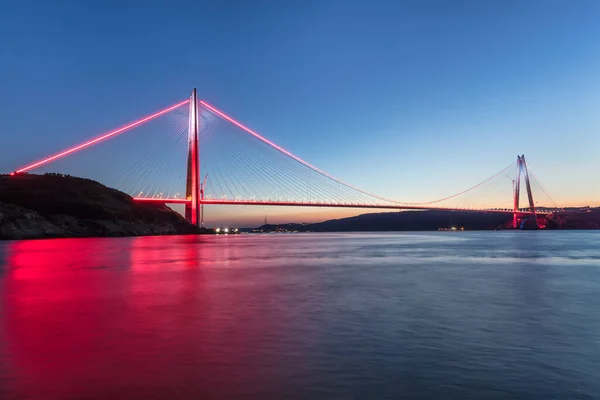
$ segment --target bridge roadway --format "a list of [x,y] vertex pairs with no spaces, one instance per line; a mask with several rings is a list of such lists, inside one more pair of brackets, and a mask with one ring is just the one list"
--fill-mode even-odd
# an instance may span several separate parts
[[[307,202],[273,201],[243,200],[202,199],[199,204],[208,205],[237,205],[270,206],[316,207],[343,208],[376,209],[405,210],[438,211],[457,211],[480,212],[488,212],[512,214],[514,210],[510,209],[493,208],[489,209],[469,209],[437,207],[431,207],[420,205],[396,205],[345,203],[319,203]],[[135,201],[148,203],[171,204],[189,204],[192,200],[184,199],[140,198],[134,198]],[[546,215],[560,210],[547,209],[543,207],[535,211],[539,215]],[[531,214],[529,208],[520,208],[518,214]]]

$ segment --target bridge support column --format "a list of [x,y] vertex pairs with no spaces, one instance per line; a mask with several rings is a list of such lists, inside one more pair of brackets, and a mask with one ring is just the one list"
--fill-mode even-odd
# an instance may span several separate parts
[[525,181],[529,204],[531,214],[535,222],[536,229],[540,228],[539,227],[533,195],[531,189],[529,176],[527,166],[524,155],[521,155],[521,163],[523,171],[525,175]]
[[200,213],[199,179],[200,177],[198,131],[199,124],[198,111],[198,106],[196,88],[194,88],[190,96],[188,147],[187,177],[186,186],[186,198],[191,201],[185,205],[185,218],[192,224],[199,226],[201,220]]
[[514,185],[514,197],[513,220],[513,228],[519,228],[519,222],[518,218],[519,212],[520,185],[521,177],[521,173],[523,173],[525,178],[526,187],[528,198],[530,212],[534,220],[536,228],[539,228],[533,195],[531,188],[529,176],[527,166],[524,155],[522,155],[517,157],[517,171],[516,179]]
[[513,217],[513,228],[516,229],[518,228],[518,217],[519,209],[520,187],[521,163],[521,157],[517,155],[517,159],[516,176],[515,180],[513,183],[514,186],[513,191],[514,198]]

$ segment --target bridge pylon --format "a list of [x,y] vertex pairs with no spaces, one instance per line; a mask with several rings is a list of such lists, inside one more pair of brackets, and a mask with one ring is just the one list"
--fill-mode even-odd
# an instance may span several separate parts
[[196,88],[194,88],[191,93],[190,97],[188,143],[187,179],[186,182],[186,198],[191,201],[185,205],[185,218],[194,225],[199,226],[201,221],[200,214],[200,194],[199,196],[200,186],[199,181],[200,177],[199,154],[199,143],[198,130],[199,126],[198,107]]
[[533,195],[531,188],[529,174],[524,154],[520,156],[517,156],[517,164],[516,179],[514,185],[514,197],[513,220],[513,228],[515,229],[519,227],[519,215],[522,214],[519,209],[521,174],[524,175],[529,205],[529,209],[533,219],[534,219],[536,229],[539,228]]

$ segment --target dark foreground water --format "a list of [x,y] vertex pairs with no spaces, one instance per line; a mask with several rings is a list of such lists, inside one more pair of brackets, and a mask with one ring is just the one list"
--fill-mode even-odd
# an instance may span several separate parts
[[506,232],[419,233],[415,234],[326,234],[159,237],[111,239],[78,239],[0,242],[0,399],[239,398],[430,398],[434,399],[503,398],[575,399],[600,398],[600,232]]

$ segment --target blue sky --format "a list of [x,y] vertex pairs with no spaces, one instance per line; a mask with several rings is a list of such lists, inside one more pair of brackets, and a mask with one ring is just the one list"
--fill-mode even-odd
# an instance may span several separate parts
[[[39,1],[4,2],[0,6],[0,110],[0,170],[6,172],[43,156],[184,99],[194,86],[202,97],[321,169],[372,192],[407,201],[422,201],[446,196],[470,186],[500,170],[522,153],[549,191],[564,204],[600,204],[598,173],[600,166],[600,1],[565,1],[248,1],[138,2],[106,0],[101,2]],[[320,219],[320,210],[305,218]]]

